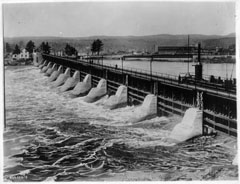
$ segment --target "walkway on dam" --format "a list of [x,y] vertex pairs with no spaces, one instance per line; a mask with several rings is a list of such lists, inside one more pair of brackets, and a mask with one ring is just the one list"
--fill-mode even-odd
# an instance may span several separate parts
[[[176,86],[183,88],[187,88],[193,90],[197,90],[213,94],[217,96],[219,96],[230,99],[236,99],[236,92],[235,90],[231,90],[225,91],[227,90],[223,86],[208,82],[198,81],[194,80],[190,81],[193,83],[185,83],[179,82],[179,80],[178,76],[168,74],[164,74],[155,72],[152,72],[152,76],[149,71],[140,70],[131,68],[131,69],[115,67],[113,66],[104,65],[95,63],[90,63],[89,61],[79,60],[75,60],[67,58],[60,57],[58,56],[49,55],[47,56],[54,57],[57,59],[66,60],[66,63],[70,61],[76,64],[79,63],[86,65],[97,67],[103,69],[107,69],[116,71],[119,73],[121,73],[135,75],[141,78],[146,79],[158,81],[169,85]],[[99,62],[103,62],[100,59]],[[68,66],[66,65],[66,67],[70,67]]]

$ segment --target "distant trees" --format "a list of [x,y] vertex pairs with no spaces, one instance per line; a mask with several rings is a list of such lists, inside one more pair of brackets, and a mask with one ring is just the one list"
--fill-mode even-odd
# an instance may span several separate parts
[[33,52],[35,47],[34,42],[30,40],[26,45],[26,49],[25,47],[26,51],[28,51],[31,55]]
[[97,39],[96,41],[95,39],[91,45],[91,50],[92,54],[96,52],[97,52],[97,55],[99,55],[100,51],[104,50],[103,49],[103,45],[104,45],[101,40]]
[[69,56],[76,55],[77,55],[77,50],[73,47],[68,44],[66,44],[65,49],[65,54]]
[[40,46],[40,50],[44,53],[46,54],[50,54],[50,50],[51,48],[48,43],[49,42],[44,43],[46,42],[42,42]]
[[13,54],[20,54],[21,52],[21,51],[18,45],[16,44],[14,49]]

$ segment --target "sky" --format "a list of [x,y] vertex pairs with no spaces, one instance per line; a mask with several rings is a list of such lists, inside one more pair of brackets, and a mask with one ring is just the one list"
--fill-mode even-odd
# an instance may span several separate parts
[[235,2],[226,2],[76,2],[58,3],[54,2],[50,3],[33,3],[3,4],[3,15],[4,37],[32,36],[49,36],[72,37],[79,37],[103,35],[110,36],[126,36],[131,35],[135,36],[165,34],[194,34],[217,35],[226,35],[235,32]]

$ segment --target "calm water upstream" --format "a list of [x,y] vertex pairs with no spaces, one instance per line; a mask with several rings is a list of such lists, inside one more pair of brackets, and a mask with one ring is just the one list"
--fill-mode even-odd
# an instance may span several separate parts
[[[128,121],[131,113],[136,107],[130,106],[110,111],[102,108],[101,104],[107,96],[93,104],[84,103],[82,98],[71,98],[68,92],[61,93],[58,88],[53,88],[47,77],[40,73],[38,68],[31,66],[12,67],[5,67],[5,103],[7,128],[4,133],[4,181],[71,181],[78,180],[82,181],[93,180],[97,181],[104,180],[117,180],[126,173],[147,173],[145,180],[214,180],[220,178],[224,179],[231,178],[236,179],[238,175],[237,167],[222,170],[222,166],[231,165],[234,155],[232,151],[222,145],[223,141],[232,142],[229,137],[209,137],[205,139],[201,137],[191,141],[176,145],[168,145],[165,140],[174,126],[181,121],[181,117],[159,117],[134,124]],[[218,172],[211,172],[210,168],[214,166],[220,166]],[[134,174],[130,175],[119,180],[131,180]],[[140,179],[143,174],[139,174],[136,180]]]
[[[235,78],[236,76],[236,65],[232,63],[226,63],[222,64],[218,63],[215,64],[211,63],[203,63],[203,74],[205,75],[209,75],[220,76],[226,78],[231,78],[229,77]],[[161,73],[174,75],[178,76],[180,72],[181,73],[187,73],[188,65],[188,63],[184,62],[163,62],[155,61],[153,62],[152,63],[152,71]],[[150,71],[150,62],[148,61],[131,61],[127,60],[123,62],[123,67],[128,68],[134,68],[148,72]],[[104,60],[104,64],[109,65],[113,65],[113,66],[117,64],[120,69],[122,65],[120,60]],[[193,72],[193,74],[195,70],[194,66],[194,63],[189,63],[189,72]]]

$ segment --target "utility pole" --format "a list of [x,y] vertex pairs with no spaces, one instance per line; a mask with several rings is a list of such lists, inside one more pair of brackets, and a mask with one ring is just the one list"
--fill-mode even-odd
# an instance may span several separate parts
[[188,36],[188,65],[187,72],[189,76],[189,34]]
[[123,64],[124,56],[122,56],[121,59],[122,71],[122,80],[124,84],[124,80],[123,69]]
[[150,65],[150,78],[152,81],[152,66],[153,56],[151,56]]
[[121,61],[122,69],[122,75],[123,73],[123,57],[121,57]]

